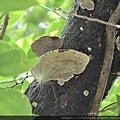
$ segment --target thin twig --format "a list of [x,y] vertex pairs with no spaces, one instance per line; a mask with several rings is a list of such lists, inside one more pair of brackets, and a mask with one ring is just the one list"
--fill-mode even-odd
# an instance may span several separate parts
[[93,18],[95,19],[90,18],[86,16],[77,15],[75,14],[71,14],[74,16],[79,18],[86,19],[89,21],[96,22],[106,25],[107,25],[118,28],[119,29],[120,29],[120,25],[116,25],[108,22],[103,21],[99,19]]
[[[0,82],[0,84],[4,84],[12,82],[16,83],[15,84],[11,86],[4,87],[5,88],[12,88],[18,85],[23,84],[25,80],[29,77],[32,77],[32,75],[27,75],[29,73],[26,73],[26,75],[24,78],[17,79],[9,81],[6,81]],[[21,79],[22,79],[24,79],[20,82],[16,82]],[[4,88],[2,87],[0,87],[0,88]]]
[[[111,67],[113,59],[115,45],[116,33],[116,28],[111,26],[107,26],[106,29],[106,33],[107,37],[106,38],[105,53],[103,65],[103,67],[101,71],[100,79],[98,84],[98,88],[96,93],[95,98],[92,105],[89,115],[96,115],[94,116],[98,115],[98,110],[101,102],[103,98],[104,93],[105,91],[109,76],[111,69]],[[120,18],[120,1],[118,5],[118,6],[110,17],[108,22],[111,22],[112,24],[116,24]]]
[[[105,112],[106,110],[108,110],[108,107],[112,106],[112,105],[116,104],[117,102],[114,102],[106,106],[103,109],[99,110],[99,114],[100,112]],[[110,109],[110,108],[109,108]]]
[[8,23],[9,18],[9,14],[7,12],[5,15],[4,22],[2,26],[3,26],[2,31],[0,35],[0,39],[1,41],[5,33]]
[[102,111],[99,112],[104,112],[109,110],[113,110],[114,108],[114,110],[120,108],[120,107],[116,106],[110,108],[108,108]]
[[[25,78],[26,77],[22,78],[19,78],[14,80],[4,81],[0,82],[0,84],[5,84],[9,83],[16,82]],[[27,78],[30,77],[32,77],[32,75],[28,75]]]
[[19,83],[15,82],[15,84],[9,87],[6,88],[12,88],[18,85],[22,84],[22,86],[24,82],[28,77],[28,71],[26,74],[26,77],[20,82]]
[[0,84],[5,84],[15,82],[15,80],[6,80],[8,81],[4,81],[0,82]]
[[48,7],[43,5],[38,5],[41,7],[48,10],[48,11],[52,11],[66,20],[67,20],[67,18],[63,16],[64,15],[58,13],[58,12],[55,11],[57,10],[62,11],[64,13],[78,18],[85,19],[89,21],[96,22],[106,25],[107,25],[118,28],[119,29],[120,29],[120,25],[118,25],[108,22],[106,22],[96,18],[90,18],[86,16],[78,15],[73,12],[70,12],[70,13],[61,9],[62,8],[58,8],[52,9]]
[[51,11],[55,13],[59,16],[60,16],[64,19],[67,20],[67,18],[61,14],[55,11],[55,9],[52,9],[46,6],[40,4],[39,6],[49,11]]
[[70,13],[65,11],[60,8],[56,8],[55,10],[59,10],[62,11],[62,12],[70,15],[78,18],[87,19],[88,21],[97,22],[102,24],[107,25],[118,28],[119,29],[120,29],[120,25],[118,25],[108,22],[106,22],[96,18],[88,18],[90,17],[79,15],[73,13],[75,12],[70,12]]

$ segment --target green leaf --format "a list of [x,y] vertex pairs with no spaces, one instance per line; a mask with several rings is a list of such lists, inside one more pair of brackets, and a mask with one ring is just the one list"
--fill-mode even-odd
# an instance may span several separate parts
[[25,13],[25,11],[21,10],[17,11],[14,11],[9,13],[9,19],[10,17],[9,22],[9,23],[7,27],[7,28],[12,27],[13,27],[13,24],[14,26],[16,22],[20,21],[20,20],[23,16]]
[[118,116],[120,116],[120,95],[116,94],[117,98],[118,111]]
[[19,75],[19,74],[29,70],[31,67],[35,65],[38,60],[38,58],[30,59],[26,59],[26,56],[23,50],[21,49],[13,49],[8,51],[7,51],[0,54],[0,69],[1,67],[0,71],[0,75],[3,76],[14,76]]
[[7,42],[1,41],[0,42],[0,53],[7,51],[12,49],[12,48]]
[[30,83],[29,81],[25,80],[22,86],[21,92],[24,93],[27,88],[29,87]]
[[21,84],[14,86],[14,89],[18,90],[16,91],[21,91],[22,87],[22,84]]
[[65,0],[50,0],[52,6],[59,7],[63,4]]
[[6,42],[13,48],[19,48],[19,46],[12,40],[11,39],[11,38],[6,35],[4,35],[3,39],[1,40]]
[[[9,80],[5,80],[1,82],[0,83],[0,87],[3,88],[11,87],[16,84],[15,83],[14,81],[12,82],[9,81]],[[11,81],[12,81],[12,80],[11,79]]]
[[16,41],[16,43],[19,47],[23,49],[26,54],[30,48],[33,41],[33,38],[34,34],[32,34],[26,37],[24,37]]
[[[114,112],[110,111],[112,110],[107,110],[107,111],[99,113],[99,115],[100,117],[105,116],[115,116]],[[103,120],[104,120],[104,119],[103,118]]]
[[0,0],[0,11],[6,12],[11,11],[19,10],[26,9],[34,5],[37,5],[37,1],[36,3],[35,0]]
[[23,94],[13,89],[0,89],[0,115],[8,115],[6,116],[11,115],[20,115],[18,116],[24,115],[28,115],[28,116],[32,114],[32,109],[30,104],[26,96]]
[[64,25],[66,21],[64,19],[60,18],[59,21],[53,21],[50,25],[45,34],[46,35],[50,35],[51,32],[58,30],[57,34],[56,35],[56,36],[60,36],[61,33],[63,29]]
[[27,58],[29,59],[34,58],[38,58],[38,56],[33,52],[31,48],[30,48],[27,54]]
[[3,81],[12,80],[15,79],[11,76],[0,76],[0,82]]
[[61,6],[61,8],[65,10],[70,11],[74,2],[74,0],[65,0],[65,1]]

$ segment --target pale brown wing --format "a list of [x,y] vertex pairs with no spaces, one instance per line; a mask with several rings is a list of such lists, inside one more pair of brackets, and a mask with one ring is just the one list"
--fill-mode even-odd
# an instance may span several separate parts
[[60,38],[56,37],[53,37],[46,36],[42,37],[33,42],[31,46],[33,52],[38,56],[40,56],[45,53],[52,50],[59,49],[61,47]]
[[61,49],[63,50],[56,50],[48,52],[44,54],[40,57],[40,62],[32,69],[32,73],[35,77],[36,79],[40,80],[41,83],[44,83],[50,80],[58,80],[58,84],[61,85],[63,85],[65,81],[67,81],[75,75],[73,74],[78,74],[82,73],[85,69],[87,65],[89,62],[89,57],[85,54],[84,53],[69,49],[70,50],[65,50]]

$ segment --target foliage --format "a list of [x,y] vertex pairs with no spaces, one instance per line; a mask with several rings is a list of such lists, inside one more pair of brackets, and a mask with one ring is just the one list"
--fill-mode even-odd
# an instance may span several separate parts
[[[100,110],[104,108],[105,107],[107,108],[105,109],[104,110],[100,112],[100,116],[118,116],[118,113],[120,113],[120,108],[119,110],[120,104],[120,77],[118,77],[114,83],[109,91],[107,96],[106,97],[102,102],[100,108]],[[106,107],[107,106],[109,107]]]
[[[1,89],[0,92],[0,99],[1,97],[0,101],[0,105],[1,107],[0,111],[0,115],[31,115],[32,108],[31,107],[29,103],[28,105],[28,100],[26,96],[17,91],[13,89]],[[21,107],[25,108],[21,110]],[[11,107],[8,107],[8,103],[9,105]],[[4,109],[7,108],[6,110]],[[13,99],[10,99],[11,98]],[[25,106],[27,107],[24,107]]]
[[[1,33],[4,26],[4,22],[5,20],[4,16],[7,12],[9,14],[9,18],[7,28],[4,35],[2,40],[0,42],[0,89],[0,107],[1,105],[0,111],[0,115],[32,115],[31,105],[30,104],[27,98],[25,97],[24,92],[27,88],[34,78],[32,77],[31,76],[30,69],[37,63],[39,59],[38,58],[31,50],[31,43],[38,38],[42,36],[47,35],[53,36],[55,35],[60,37],[61,32],[65,24],[66,20],[52,11],[53,8],[59,7],[65,10],[70,11],[73,3],[73,0],[69,1],[70,0],[43,0],[45,1],[40,0],[34,1],[36,0],[22,0],[18,1],[14,0],[3,0],[5,1],[0,1],[0,25]],[[44,8],[41,7],[41,5],[45,5],[52,9],[48,11]],[[12,106],[10,107],[8,109],[8,106]],[[65,16],[66,18],[66,15],[62,15]],[[28,72],[28,74],[25,73]]]
[[[32,52],[30,47],[32,42],[38,38],[45,35],[56,36],[60,37],[62,31],[66,22],[66,20],[52,11],[53,8],[59,7],[67,11],[70,11],[74,0],[29,0],[22,0],[18,1],[14,0],[1,0],[0,3],[0,16],[1,14],[0,21],[0,29],[2,32],[4,17],[1,16],[8,11],[9,15],[9,19],[6,31],[2,41],[0,41],[0,89],[0,103],[0,115],[32,115],[31,107],[30,104],[27,99],[24,95],[24,92],[27,88],[33,79],[33,77],[31,77],[30,69],[38,62],[38,59],[34,53]],[[116,109],[120,106],[120,89],[119,80],[117,80],[114,84],[105,100],[102,103],[100,109],[104,108],[106,106],[114,102],[119,101],[115,104],[111,106],[114,109],[110,109],[104,112],[100,112],[100,116],[107,115],[120,115],[120,109]],[[51,9],[52,10],[48,10],[42,7],[40,5],[44,5]],[[58,12],[61,14],[66,17],[66,15],[62,13]],[[8,103],[10,107],[9,108],[8,110]],[[28,72],[28,74],[25,73]]]

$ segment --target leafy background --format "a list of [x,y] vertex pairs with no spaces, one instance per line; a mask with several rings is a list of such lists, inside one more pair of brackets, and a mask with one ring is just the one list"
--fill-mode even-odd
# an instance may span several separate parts
[[[48,35],[49,36],[56,36],[60,37],[62,31],[65,25],[66,21],[63,17],[53,12],[54,7],[55,8],[61,8],[69,12],[71,10],[74,0],[36,0],[38,1],[33,0],[29,1],[30,0],[22,0],[18,1],[14,0],[3,0],[5,1],[0,1],[0,15],[1,15],[6,12],[9,12],[9,19],[8,26],[2,41],[0,41],[0,96],[0,115],[32,115],[32,111],[31,106],[28,100],[24,94],[24,92],[28,87],[33,80],[34,79],[28,71],[38,62],[38,58],[31,51],[30,47],[32,42],[38,38],[42,36]],[[117,101],[117,103],[112,105],[105,111],[100,112],[100,116],[107,115],[112,115],[112,116],[120,114],[118,110],[118,105],[120,105],[120,101],[119,97],[120,93],[120,80],[119,76],[118,78],[113,85],[108,95],[105,100],[101,103],[100,110],[106,106],[112,103]],[[4,22],[4,18],[3,16],[0,20],[0,28],[2,28],[3,20]],[[67,17],[67,15],[60,12],[59,13],[61,14],[65,17]],[[20,111],[23,107],[24,111]],[[44,9],[46,5],[48,8]]]

